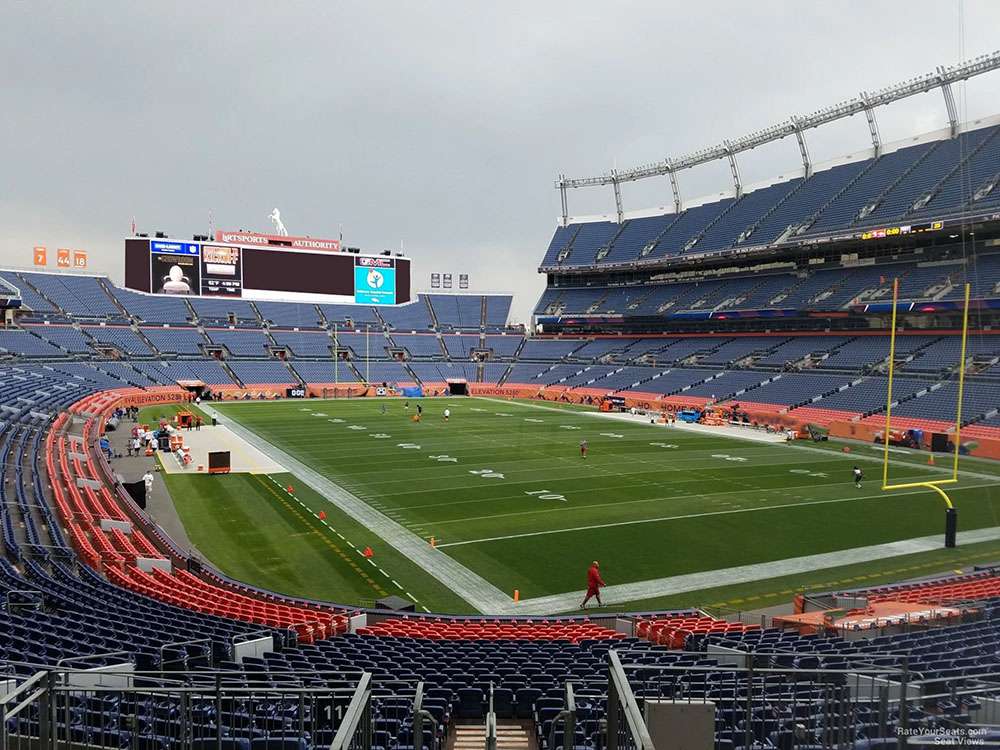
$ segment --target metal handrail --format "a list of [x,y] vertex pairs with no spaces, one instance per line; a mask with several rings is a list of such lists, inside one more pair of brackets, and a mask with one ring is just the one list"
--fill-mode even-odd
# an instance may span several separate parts
[[237,644],[250,642],[259,637],[274,637],[274,630],[263,628],[258,630],[235,634],[230,639],[230,653],[232,654]]
[[[208,638],[202,638],[164,644],[159,648],[160,664],[160,671],[161,675],[167,671],[162,668],[166,662],[164,657],[166,649],[178,648],[184,646],[200,644],[207,644],[208,648],[207,653],[210,667],[214,661],[214,652],[213,654],[214,642]],[[170,661],[171,665],[176,662],[181,663],[180,659]]]
[[618,750],[618,706],[622,708],[628,729],[638,750],[655,750],[653,743],[617,652],[611,649],[608,653],[609,662],[608,699],[608,715],[607,744],[608,750]]
[[[361,678],[352,698],[344,714],[343,720],[330,746],[330,750],[348,750],[352,743],[359,728],[369,709],[371,696],[371,673],[363,672]],[[367,724],[368,735],[364,747],[370,747],[370,724]]]
[[[44,595],[41,591],[29,589],[14,589],[6,592],[4,604],[7,611],[11,613],[11,607],[41,607],[44,603]],[[11,602],[11,595],[23,595],[28,599],[35,597],[34,601],[29,600],[18,602]]]
[[38,671],[33,675],[10,692],[0,697],[0,706],[5,706],[13,700],[19,695],[29,689],[35,684],[45,678],[47,671]]
[[415,691],[412,712],[413,716],[412,721],[413,747],[422,749],[424,736],[423,725],[424,720],[430,720],[432,727],[432,731],[433,741],[431,745],[432,750],[437,747],[438,739],[439,724],[436,718],[427,710],[423,708],[423,702],[424,684],[422,681],[417,684]]
[[[66,657],[57,661],[55,667],[61,667],[66,664],[84,662],[111,657],[124,656],[132,660],[133,654],[128,651],[121,650],[121,651],[108,652],[75,657]],[[61,671],[72,671],[72,669]]]
[[496,750],[497,746],[497,739],[496,716],[494,708],[494,686],[491,681],[489,685],[488,710],[486,716],[485,750]]
[[548,748],[555,749],[555,731],[560,722],[564,724],[563,735],[563,750],[571,750],[574,744],[576,721],[576,708],[574,691],[571,682],[567,682],[565,686],[565,706],[554,719],[550,727]]
[[[0,748],[8,748],[8,720],[16,716],[27,706],[31,705],[46,692],[48,673],[44,671],[39,671],[8,693],[0,697]],[[12,707],[8,705],[26,693],[29,694]],[[44,683],[39,687],[35,688],[39,683]]]

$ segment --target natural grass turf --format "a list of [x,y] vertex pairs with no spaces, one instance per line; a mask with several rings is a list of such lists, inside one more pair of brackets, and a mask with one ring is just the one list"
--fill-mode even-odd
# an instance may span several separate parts
[[[384,544],[290,474],[266,475],[235,474],[222,476],[163,474],[165,483],[192,543],[224,572],[233,577],[266,588],[298,596],[371,607],[375,599],[390,594],[412,598],[428,609],[468,612],[470,606],[440,586],[393,549]],[[373,547],[375,568],[358,553],[366,546]],[[316,515],[321,509],[326,513],[326,525]],[[291,486],[294,498],[284,490]]]
[[[917,490],[884,493],[879,490],[880,466],[862,461],[867,478],[861,491],[849,481],[855,457],[828,446],[821,452],[730,439],[602,418],[573,409],[538,408],[532,403],[460,398],[411,401],[407,413],[401,400],[309,401],[222,404],[219,409],[327,476],[424,538],[435,536],[449,554],[506,591],[519,589],[523,598],[580,589],[588,561],[600,558],[605,581],[614,584],[857,547],[943,532],[943,506],[933,491]],[[959,510],[962,530],[1000,525],[1000,494],[990,479],[964,477],[951,494]],[[945,476],[895,453],[893,479],[907,481]],[[581,460],[577,444],[584,438],[590,443],[590,457]],[[424,420],[418,424],[409,419],[419,402],[424,406]],[[565,497],[565,501],[526,494],[541,491]],[[441,415],[447,405],[452,419],[445,424]],[[977,462],[973,470],[995,475]],[[479,474],[487,468],[503,478]]]
[[[974,566],[1000,561],[1000,541],[992,541],[892,558],[817,570],[811,572],[730,586],[719,587],[632,602],[627,607],[633,611],[647,611],[699,607],[719,616],[761,609],[788,603],[794,594],[802,592],[817,592],[855,589],[939,574],[970,572]],[[601,611],[622,612],[625,608],[620,605],[598,608],[590,605],[586,612]]]

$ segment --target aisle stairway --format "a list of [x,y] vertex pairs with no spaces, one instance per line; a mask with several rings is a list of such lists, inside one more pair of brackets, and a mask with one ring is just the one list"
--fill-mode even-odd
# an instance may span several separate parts
[[[497,719],[497,750],[537,750],[537,745],[534,740],[534,736],[525,725],[530,722],[514,719]],[[486,735],[485,722],[480,720],[473,723],[461,723],[454,727],[454,731],[450,735],[446,750],[483,750],[486,746]]]

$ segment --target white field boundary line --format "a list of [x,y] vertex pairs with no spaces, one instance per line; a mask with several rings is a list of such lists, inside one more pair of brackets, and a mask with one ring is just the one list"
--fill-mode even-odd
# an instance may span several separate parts
[[[426,613],[430,613],[429,609],[401,585],[395,582],[388,573],[370,558],[365,557],[363,550],[359,549],[328,523],[325,519],[321,518],[287,487],[283,487],[268,473],[267,478],[277,487],[279,492],[283,492],[297,503],[305,512],[314,517],[330,532],[349,545],[356,554],[369,564],[377,569],[381,575],[394,582],[399,590],[400,590]],[[305,532],[301,535],[310,535],[314,532]]]
[[[408,559],[479,611],[488,614],[495,613],[511,601],[510,597],[483,578],[451,557],[437,552],[429,543],[362,500],[247,428],[231,415],[227,415],[231,431],[259,448],[284,466],[318,493],[349,516],[374,532]],[[222,418],[221,413],[203,403],[202,407],[211,417]]]
[[[762,512],[781,509],[801,508],[818,505],[835,504],[874,499],[885,499],[890,497],[883,492],[875,495],[781,504],[767,506],[729,510],[711,511],[696,513],[607,523],[557,529],[552,529],[438,544],[437,548],[444,548],[530,537],[604,529],[609,528],[689,519],[694,518]],[[898,497],[925,492],[924,488],[910,491],[893,493],[891,497]],[[993,483],[988,485],[969,485],[961,489],[973,489],[996,485]]]
[[[519,406],[560,413],[564,415],[571,414],[588,416],[592,418],[607,419],[603,413],[580,410],[570,410],[544,406],[539,404],[511,402],[491,397],[473,397],[479,400],[483,400],[502,404]],[[823,454],[832,457],[838,455],[832,451],[803,445],[799,445],[795,442],[784,442],[779,444],[797,450]],[[695,433],[718,439],[729,439],[760,444],[760,442],[748,436],[742,436],[730,434],[722,435],[713,435],[700,431]],[[1000,477],[992,475],[973,472],[966,469],[960,469],[959,474],[972,478],[1000,483]],[[851,460],[863,461],[880,465],[884,462],[881,457],[863,455],[852,451],[849,455]],[[929,471],[951,475],[951,469],[942,466],[915,464],[916,468],[923,468]],[[672,429],[664,425],[651,424],[646,421],[638,421],[635,425],[668,430]],[[692,434],[694,430],[687,433]],[[911,455],[920,455],[915,453]]]
[[[604,587],[601,591],[602,602],[606,605],[638,601],[682,593],[758,581],[895,557],[942,549],[941,534],[869,546],[775,561],[701,572]],[[527,599],[508,605],[503,614],[546,614],[578,610],[585,592],[581,590],[563,594]],[[991,527],[958,533],[958,540],[961,545],[1000,540],[1000,527]]]

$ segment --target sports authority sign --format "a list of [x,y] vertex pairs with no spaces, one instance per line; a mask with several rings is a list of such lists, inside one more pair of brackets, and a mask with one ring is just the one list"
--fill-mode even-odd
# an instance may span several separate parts
[[239,231],[215,230],[215,240],[222,243],[281,248],[289,248],[337,252],[341,251],[341,244],[339,240],[304,237],[273,235]]

